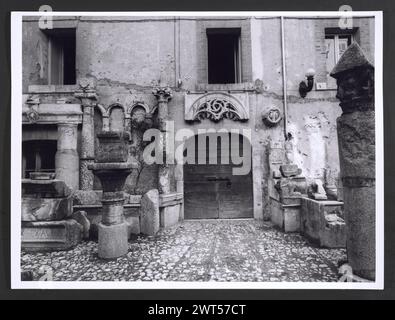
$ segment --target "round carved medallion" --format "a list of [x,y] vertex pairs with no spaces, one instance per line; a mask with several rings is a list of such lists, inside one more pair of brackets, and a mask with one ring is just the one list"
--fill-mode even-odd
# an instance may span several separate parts
[[26,116],[29,122],[32,123],[36,123],[39,119],[39,114],[36,110],[32,109],[30,109],[30,110],[26,112]]
[[273,107],[263,116],[263,120],[267,126],[274,126],[276,125],[281,121],[282,117],[281,112],[278,108],[274,107]]

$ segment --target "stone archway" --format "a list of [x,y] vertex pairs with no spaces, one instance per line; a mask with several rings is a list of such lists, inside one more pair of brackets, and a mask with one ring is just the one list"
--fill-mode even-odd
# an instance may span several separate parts
[[[223,150],[231,147],[225,142],[233,139],[238,139],[240,156],[243,156],[243,150],[249,149],[251,152],[251,145],[249,141],[241,135],[227,133],[229,140],[225,140],[220,137],[224,134],[213,133],[205,134],[206,142],[204,145],[198,143],[199,135],[190,138],[186,143],[186,145],[193,142],[195,152],[193,156],[196,159],[194,164],[188,163],[184,164],[184,215],[186,219],[253,218],[253,185],[251,164],[247,174],[241,175],[235,175],[233,169],[241,166],[234,164],[230,155],[230,149],[228,155]],[[208,149],[210,139],[216,139],[216,154],[209,154]],[[251,158],[248,154],[245,161],[251,162]],[[211,164],[216,156],[216,164]],[[224,158],[228,156],[228,161]]]

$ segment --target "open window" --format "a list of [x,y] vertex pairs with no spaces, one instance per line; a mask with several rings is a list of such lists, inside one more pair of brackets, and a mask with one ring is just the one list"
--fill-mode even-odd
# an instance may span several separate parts
[[338,28],[325,28],[325,48],[326,60],[327,82],[330,87],[336,87],[336,83],[335,79],[331,78],[329,75],[332,70],[339,60],[341,56],[350,45],[355,41],[354,36],[357,28],[350,30],[345,30]]
[[29,178],[29,172],[55,172],[55,156],[57,149],[57,140],[33,140],[31,141],[24,141],[22,145],[22,154],[23,162],[22,166],[24,178]]
[[241,61],[240,38],[241,28],[208,28],[206,31],[208,43],[208,84],[216,84],[241,83]]
[[48,76],[49,84],[58,85],[72,85],[76,83],[76,28],[60,28],[58,29],[54,29],[47,31],[48,39],[48,54],[49,58],[48,65]]

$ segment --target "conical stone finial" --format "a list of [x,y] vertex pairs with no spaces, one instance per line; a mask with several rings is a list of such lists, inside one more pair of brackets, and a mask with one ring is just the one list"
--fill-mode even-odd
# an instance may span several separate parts
[[333,69],[330,74],[332,77],[337,78],[341,75],[341,73],[362,67],[370,68],[374,68],[373,64],[367,59],[365,54],[359,45],[355,42],[349,46],[340,58],[338,62]]
[[364,53],[357,43],[353,43],[343,54],[334,68],[330,75],[337,80],[337,93],[336,97],[340,100],[340,106],[342,109],[343,113],[350,113],[356,111],[363,111],[374,110],[374,105],[373,101],[374,95],[374,66],[366,57]]

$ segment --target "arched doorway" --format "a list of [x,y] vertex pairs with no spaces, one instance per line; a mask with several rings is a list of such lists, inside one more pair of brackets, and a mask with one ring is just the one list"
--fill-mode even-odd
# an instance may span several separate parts
[[[249,141],[241,135],[227,133],[228,138],[223,140],[224,134],[210,133],[212,134],[198,135],[191,138],[186,142],[187,150],[194,146],[195,154],[191,157],[195,158],[195,164],[187,163],[184,166],[184,211],[185,219],[253,218],[253,194],[251,164],[251,146]],[[242,164],[235,164],[234,160],[231,156],[231,144],[227,142],[233,139],[238,140],[239,154],[245,161],[249,161],[249,168],[248,173],[241,175],[235,175],[233,169],[242,166]],[[209,153],[209,144],[216,140],[216,152]],[[205,143],[199,143],[199,138],[204,137]],[[212,164],[212,160],[216,157],[216,164]],[[247,155],[243,154],[246,150],[250,150]],[[222,151],[229,147],[228,153]]]

